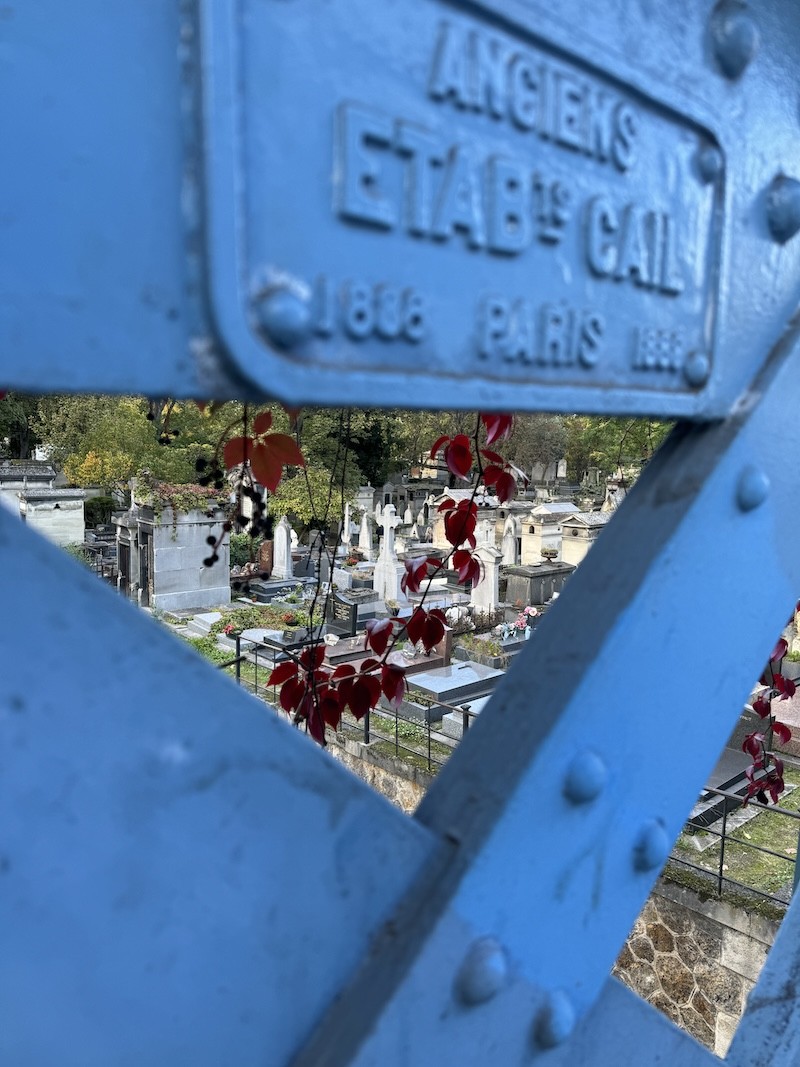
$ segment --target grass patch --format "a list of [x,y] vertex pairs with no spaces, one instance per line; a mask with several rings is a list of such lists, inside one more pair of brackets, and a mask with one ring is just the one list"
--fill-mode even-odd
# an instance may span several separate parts
[[[800,830],[800,821],[777,812],[761,810],[754,818],[730,832],[725,843],[723,877],[765,893],[775,893],[792,881]],[[675,852],[689,862],[716,875],[719,869],[721,843],[718,839],[701,853],[692,845],[692,838],[701,835],[701,830],[694,834],[684,831],[677,842]],[[800,811],[800,789],[796,789],[780,798],[779,806],[791,811]],[[800,786],[800,772],[786,767],[785,778],[788,785]],[[757,850],[757,846],[779,854],[774,856]],[[713,827],[721,832],[722,822],[721,818]]]

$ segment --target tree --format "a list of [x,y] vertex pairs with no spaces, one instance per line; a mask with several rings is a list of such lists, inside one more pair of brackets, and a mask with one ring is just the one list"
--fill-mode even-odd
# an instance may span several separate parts
[[541,464],[545,467],[562,459],[566,455],[568,440],[568,432],[562,417],[554,415],[516,415],[514,429],[507,450],[507,457],[521,469],[530,475],[535,464]]
[[194,403],[126,397],[86,396],[57,396],[42,399],[38,405],[35,428],[41,439],[52,447],[53,458],[73,483],[83,486],[99,485],[107,489],[125,482],[139,470],[148,469],[156,479],[177,484],[187,484],[196,480],[195,467],[198,456],[211,456],[225,427],[241,416],[241,404],[227,404],[200,410]]
[[591,466],[597,467],[603,475],[612,474],[620,466],[641,467],[651,458],[672,427],[673,423],[649,419],[634,418],[590,417],[577,415],[569,417],[566,421],[568,439],[566,452],[569,479],[578,483]]
[[4,454],[11,458],[24,460],[30,457],[34,447],[38,442],[35,425],[38,402],[38,398],[27,394],[8,392],[0,401],[0,441]]
[[[342,488],[332,480],[329,472],[322,467],[309,465],[306,469],[297,471],[293,476],[283,478],[277,490],[269,497],[268,510],[273,517],[288,515],[307,528],[316,523],[326,527],[331,524],[341,522],[343,515]],[[345,493],[345,502],[348,497]]]

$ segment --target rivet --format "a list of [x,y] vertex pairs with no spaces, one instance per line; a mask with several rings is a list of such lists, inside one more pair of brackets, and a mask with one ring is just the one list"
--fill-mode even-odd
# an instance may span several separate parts
[[770,233],[774,240],[782,244],[791,239],[800,229],[800,183],[795,179],[782,175],[775,176],[767,191],[766,200],[767,222]]
[[289,348],[300,342],[308,335],[311,323],[311,316],[308,304],[300,295],[285,287],[272,289],[263,297],[258,306],[258,313],[263,328],[270,340],[280,347]]
[[723,167],[723,158],[719,149],[713,146],[707,146],[698,153],[697,161],[698,169],[702,180],[708,183],[716,179],[722,171]]
[[571,1000],[563,990],[557,990],[549,994],[536,1016],[534,1027],[534,1036],[537,1043],[543,1049],[553,1048],[563,1043],[570,1035],[575,1027],[576,1019],[576,1012]]
[[608,775],[606,766],[602,759],[590,749],[577,754],[570,763],[564,781],[563,787],[564,797],[574,804],[582,804],[594,800],[602,791],[606,783]]
[[715,56],[724,75],[732,80],[738,79],[757,53],[760,42],[759,29],[744,4],[734,0],[725,0],[717,6],[712,19],[711,30]]
[[742,471],[739,477],[736,492],[736,500],[739,508],[745,512],[755,509],[763,503],[769,493],[770,483],[768,476],[760,469],[754,466],[747,466]]
[[456,979],[456,990],[459,997],[465,1005],[472,1006],[486,1002],[497,994],[505,985],[508,975],[508,960],[504,949],[494,938],[486,937],[478,940],[470,947]]
[[688,383],[694,387],[699,387],[705,384],[708,379],[710,372],[710,363],[708,358],[703,352],[693,351],[688,355],[683,368],[684,375]]
[[670,843],[663,822],[654,819],[647,822],[641,829],[634,847],[634,865],[637,870],[644,872],[661,866],[668,857],[670,850]]

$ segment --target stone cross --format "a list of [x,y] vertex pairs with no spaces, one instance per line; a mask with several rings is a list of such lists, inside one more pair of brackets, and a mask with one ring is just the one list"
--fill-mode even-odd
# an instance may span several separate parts
[[397,562],[397,557],[395,549],[395,531],[401,523],[400,519],[396,514],[396,510],[393,504],[387,504],[384,509],[378,524],[384,531],[381,553],[381,558],[393,562]]
[[291,540],[292,528],[285,514],[274,529],[274,553],[272,577],[281,580],[288,580],[294,577],[291,547]]

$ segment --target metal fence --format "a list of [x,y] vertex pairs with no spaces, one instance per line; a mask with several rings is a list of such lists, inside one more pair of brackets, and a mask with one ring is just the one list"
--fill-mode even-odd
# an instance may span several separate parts
[[[344,744],[348,739],[374,745],[382,753],[409,758],[417,766],[432,772],[437,771],[447,760],[459,741],[442,733],[429,721],[404,714],[398,709],[380,705],[358,720],[348,712],[344,712],[338,730],[330,736],[335,743]],[[232,636],[235,643],[235,655],[218,665],[219,669],[231,671],[237,684],[262,699],[280,714],[277,688],[266,684],[273,667],[273,659],[265,663],[258,651],[273,652],[286,647],[267,640],[258,643],[248,642],[252,646],[243,653],[240,636]],[[456,705],[437,700],[436,707],[460,714],[462,730],[466,732],[475,714],[468,703]]]
[[[742,795],[731,791],[707,787],[703,792],[704,797],[711,795],[721,798],[720,816],[716,822],[698,829],[687,824],[688,838],[700,833],[714,837],[719,842],[707,850],[714,851],[707,864],[687,860],[685,851],[673,850],[671,862],[696,873],[721,897],[726,889],[742,892],[783,905],[787,905],[797,878],[797,861],[796,857],[800,827],[800,812],[775,805],[766,805],[752,799],[744,809]],[[758,855],[771,857],[773,861],[778,861],[777,871],[785,865],[786,877],[779,876],[781,888],[771,893],[755,883],[756,877],[747,877],[747,863],[742,864],[743,874],[741,878],[731,877],[730,870],[733,850],[743,850],[754,857]],[[780,818],[792,820],[795,831],[791,836],[795,843],[791,855],[749,840],[746,834],[746,827],[752,826],[755,819],[776,820]],[[746,822],[742,820],[743,812],[759,812]],[[777,834],[777,822],[773,824]]]

